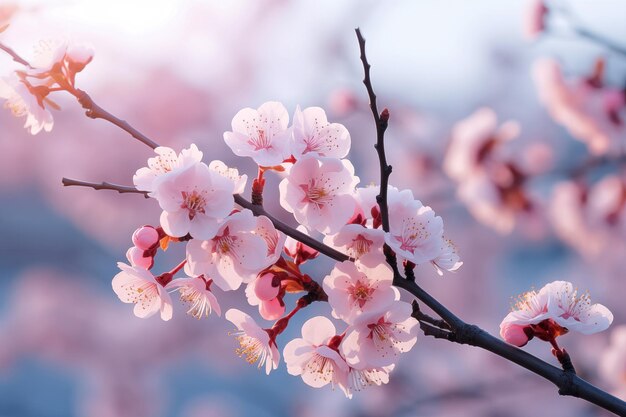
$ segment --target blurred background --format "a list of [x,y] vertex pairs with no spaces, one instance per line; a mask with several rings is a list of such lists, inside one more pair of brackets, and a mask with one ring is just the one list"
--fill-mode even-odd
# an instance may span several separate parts
[[[380,107],[389,107],[388,158],[394,168],[390,183],[408,189],[445,219],[446,235],[455,241],[465,265],[441,278],[427,265],[416,270],[421,285],[463,318],[497,335],[500,321],[509,311],[512,297],[555,280],[568,280],[613,311],[616,320],[609,331],[593,336],[567,335],[561,339],[582,377],[620,396],[626,393],[626,364],[616,379],[601,371],[607,353],[616,349],[610,335],[626,322],[624,262],[626,219],[619,202],[618,221],[605,225],[592,250],[583,245],[601,227],[587,219],[586,196],[563,208],[555,200],[555,192],[578,166],[595,160],[581,187],[592,187],[608,175],[622,178],[620,152],[594,156],[545,105],[532,75],[535,62],[547,57],[557,60],[570,84],[589,79],[599,57],[605,61],[601,88],[623,89],[626,79],[626,29],[626,3],[618,0],[546,2],[549,12],[537,15],[538,2],[482,0],[315,1],[111,0],[105,2],[82,0],[0,1],[0,17],[11,24],[0,40],[28,58],[38,40],[66,38],[93,44],[96,58],[78,77],[77,84],[100,105],[160,143],[178,150],[196,142],[208,160],[219,159],[253,176],[255,165],[232,154],[221,138],[237,110],[277,99],[292,112],[296,106],[324,106],[330,121],[343,123],[352,135],[351,157],[363,186],[378,180],[374,127],[367,103],[354,28],[362,27]],[[8,110],[0,110],[0,417],[41,417],[358,416],[606,416],[581,400],[559,397],[553,385],[491,354],[422,336],[414,349],[403,357],[387,386],[370,388],[347,401],[339,390],[311,388],[288,374],[283,363],[270,377],[236,356],[231,324],[215,316],[197,322],[178,305],[173,320],[139,319],[114,295],[110,284],[138,226],[158,223],[158,205],[137,195],[61,187],[61,177],[132,184],[132,176],[153,152],[105,121],[87,119],[77,102],[62,93],[53,97],[63,110],[54,112],[54,131],[31,136]],[[493,212],[511,211],[514,225],[506,230],[478,216],[441,167],[459,122],[484,106],[493,109],[499,121],[516,120],[522,131],[500,157],[525,167],[524,193],[533,201],[533,210],[522,213],[503,204]],[[279,207],[274,188],[281,178],[269,176],[267,209],[294,226],[296,222]],[[237,306],[259,317],[240,292],[219,294],[222,310]],[[300,324],[315,313],[328,314],[328,306],[313,306],[288,329],[292,338],[300,334]],[[321,281],[333,263],[320,259],[307,265],[307,271]],[[547,344],[532,340],[525,349],[554,364]],[[175,265],[184,248],[169,249],[162,265]],[[18,66],[0,54],[0,75],[6,75]],[[626,141],[622,125],[614,123],[611,140]],[[583,34],[580,27],[611,41],[614,47]]]

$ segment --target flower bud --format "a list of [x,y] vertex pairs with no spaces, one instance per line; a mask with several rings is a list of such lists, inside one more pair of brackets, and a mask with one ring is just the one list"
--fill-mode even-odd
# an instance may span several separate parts
[[255,294],[261,301],[269,301],[273,299],[278,295],[279,291],[279,286],[273,286],[274,274],[270,273],[265,273],[260,276],[256,279],[254,288]]
[[527,344],[529,340],[528,336],[524,330],[524,326],[513,324],[507,324],[501,327],[500,335],[506,342],[515,346],[521,347]]
[[135,231],[132,236],[132,241],[135,246],[139,249],[143,251],[148,250],[158,243],[159,235],[155,228],[148,226],[142,226]]
[[94,55],[94,51],[92,47],[84,44],[76,44],[68,47],[65,57],[69,65],[71,70],[75,73],[82,71],[86,65],[90,63]]
[[144,257],[143,255],[144,251],[136,246],[132,246],[134,247],[129,248],[126,254],[128,260],[132,266],[146,269],[150,269],[153,265],[153,257]]
[[267,301],[262,301],[259,306],[259,312],[262,317],[267,320],[276,320],[280,318],[285,312],[285,305],[277,298]]

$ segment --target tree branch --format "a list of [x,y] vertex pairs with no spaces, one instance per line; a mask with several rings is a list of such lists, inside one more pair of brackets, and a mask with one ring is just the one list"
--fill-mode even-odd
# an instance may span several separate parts
[[0,44],[0,49],[7,53],[13,60],[14,61],[30,68],[33,68],[30,63],[23,58],[18,54],[11,48],[1,43]]

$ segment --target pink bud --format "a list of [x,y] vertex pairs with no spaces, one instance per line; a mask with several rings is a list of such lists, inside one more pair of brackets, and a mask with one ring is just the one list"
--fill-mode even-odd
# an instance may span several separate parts
[[90,63],[94,55],[94,51],[92,47],[87,45],[81,44],[77,44],[69,46],[66,52],[65,56],[73,71],[78,72],[82,71],[86,65]]
[[254,288],[255,294],[261,301],[269,301],[273,299],[278,295],[279,288],[271,285],[275,274],[269,273],[265,273],[256,279]]
[[529,339],[524,330],[524,326],[513,324],[508,324],[508,323],[501,326],[500,334],[503,339],[508,343],[520,347],[526,345]]
[[134,245],[138,248],[143,251],[148,250],[155,245],[158,241],[159,235],[155,228],[148,226],[144,226],[139,228],[133,233],[132,237],[132,241]]
[[277,297],[273,299],[268,301],[262,301],[259,306],[259,312],[262,317],[267,320],[276,320],[280,318],[285,312],[285,305],[281,303]]
[[150,269],[153,264],[153,257],[144,257],[143,255],[144,251],[134,245],[133,247],[129,248],[126,254],[128,260],[132,266],[140,267],[146,269]]

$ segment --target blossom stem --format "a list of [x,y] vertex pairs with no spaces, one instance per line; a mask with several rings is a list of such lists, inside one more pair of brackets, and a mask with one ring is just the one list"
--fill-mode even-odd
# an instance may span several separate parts
[[30,68],[33,68],[31,64],[27,61],[24,59],[11,48],[1,43],[0,44],[0,49],[7,53],[13,60],[14,61]]

